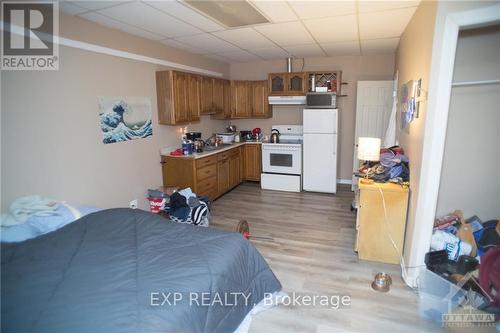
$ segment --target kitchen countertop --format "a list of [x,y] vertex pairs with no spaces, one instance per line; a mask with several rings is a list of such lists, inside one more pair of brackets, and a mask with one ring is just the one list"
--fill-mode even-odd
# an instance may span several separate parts
[[160,150],[160,154],[161,156],[165,156],[181,158],[188,158],[197,159],[209,156],[232,149],[238,147],[248,144],[260,144],[263,142],[261,141],[245,141],[247,142],[234,143],[229,145],[225,145],[223,148],[207,151],[205,151],[201,153],[194,153],[190,155],[186,155],[174,156],[170,155],[170,152],[174,149],[168,148],[164,148]]

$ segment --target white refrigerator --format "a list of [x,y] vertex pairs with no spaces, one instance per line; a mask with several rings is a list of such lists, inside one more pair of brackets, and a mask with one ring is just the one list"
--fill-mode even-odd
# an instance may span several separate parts
[[337,181],[337,149],[338,109],[303,109],[303,190],[308,191],[330,193],[336,193]]

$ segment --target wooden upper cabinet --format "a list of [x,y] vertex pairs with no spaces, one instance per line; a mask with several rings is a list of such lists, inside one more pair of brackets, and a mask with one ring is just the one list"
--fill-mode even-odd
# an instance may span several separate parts
[[231,82],[227,80],[225,80],[223,86],[223,116],[226,120],[226,118],[231,118],[231,99],[232,101],[231,94]]
[[247,118],[251,117],[251,108],[250,104],[251,92],[249,81],[231,81],[231,118]]
[[277,73],[273,74],[269,74],[268,79],[269,83],[269,94],[272,95],[282,95],[285,93],[286,77],[286,73]]
[[[272,118],[272,109],[269,105],[268,98],[271,82],[266,80],[258,81],[232,81],[176,71],[157,71],[156,75],[157,97],[159,123],[166,125],[176,125],[199,121],[202,114],[211,114],[214,119],[244,118]],[[296,89],[306,88],[299,83],[297,78],[291,77],[292,87]],[[280,74],[282,88],[288,86],[288,72],[284,75]]]
[[189,74],[188,77],[187,87],[187,91],[188,101],[187,101],[189,112],[189,121],[198,121],[200,118],[201,105],[200,104],[200,77],[196,75]]
[[199,77],[191,74],[174,71],[158,71],[156,75],[158,115],[160,124],[171,125],[185,124],[191,122],[199,120],[200,107],[199,102]]
[[290,73],[272,73],[268,75],[269,93],[271,95],[304,95],[307,91],[308,87],[307,74],[306,72],[294,72]]
[[200,97],[201,105],[200,114],[211,114],[215,113],[214,102],[213,104],[214,83],[214,79],[209,77],[201,77],[201,88]]
[[214,103],[216,107],[216,113],[212,114],[212,118],[217,119],[227,119],[231,118],[231,84],[229,80],[215,79],[214,88]]
[[254,118],[268,118],[272,117],[272,113],[269,105],[268,98],[268,82],[264,80],[265,81],[250,81],[251,95],[251,116]]
[[213,79],[213,108],[215,113],[219,113],[223,112],[224,102],[224,82],[227,80],[219,79]]
[[174,113],[175,123],[184,123],[190,120],[189,114],[190,115],[188,103],[188,75],[182,73],[174,72],[173,76],[174,88],[174,99],[173,97],[174,105]]
[[292,94],[304,95],[307,91],[307,73],[303,72],[299,72],[295,73],[287,73],[286,77],[287,79],[287,84],[286,88],[289,93]]

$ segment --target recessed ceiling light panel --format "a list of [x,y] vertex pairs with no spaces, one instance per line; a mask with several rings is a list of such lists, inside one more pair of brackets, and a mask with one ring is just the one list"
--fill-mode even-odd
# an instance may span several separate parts
[[224,0],[226,1],[213,0],[209,1],[205,0],[186,0],[183,2],[190,6],[194,9],[200,12],[229,28],[260,24],[270,22],[262,14],[246,1],[232,1]]

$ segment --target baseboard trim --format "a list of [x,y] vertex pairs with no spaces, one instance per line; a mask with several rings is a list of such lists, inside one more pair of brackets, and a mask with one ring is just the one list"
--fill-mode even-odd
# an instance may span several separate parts
[[352,185],[352,180],[350,179],[337,179],[337,183],[340,184],[345,184]]

